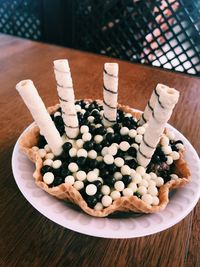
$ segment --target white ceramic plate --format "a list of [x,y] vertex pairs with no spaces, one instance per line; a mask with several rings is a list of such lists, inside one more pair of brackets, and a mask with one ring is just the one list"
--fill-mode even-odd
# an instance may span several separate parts
[[95,218],[73,208],[74,207],[49,195],[45,192],[35,185],[33,177],[34,165],[20,150],[19,145],[19,140],[15,145],[12,158],[12,166],[14,177],[19,188],[26,199],[30,202],[32,206],[45,216],[54,222],[74,231],[93,236],[108,238],[131,238],[144,236],[156,233],[166,229],[174,225],[184,218],[195,207],[200,195],[200,162],[197,153],[187,139],[179,132],[171,126],[168,127],[174,131],[177,139],[181,139],[184,143],[186,148],[186,161],[187,161],[192,173],[192,181],[184,187],[178,189],[171,194],[169,203],[164,211],[154,214],[135,216],[125,216],[118,218]]

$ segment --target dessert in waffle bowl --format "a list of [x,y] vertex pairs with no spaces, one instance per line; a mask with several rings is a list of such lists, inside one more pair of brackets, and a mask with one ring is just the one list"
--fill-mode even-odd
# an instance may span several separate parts
[[126,106],[117,103],[118,83],[118,65],[114,63],[105,63],[104,70],[103,100],[95,100],[87,99],[75,101],[72,81],[69,66],[67,60],[55,60],[54,67],[60,104],[46,109],[31,80],[20,81],[16,87],[30,111],[35,121],[35,125],[20,138],[20,146],[23,152],[35,163],[36,169],[33,175],[37,185],[51,195],[60,199],[74,203],[86,213],[96,217],[104,217],[119,211],[127,212],[154,213],[164,209],[169,201],[169,190],[182,186],[190,181],[190,171],[184,159],[184,146],[181,140],[175,140],[174,134],[167,129],[166,125],[179,98],[179,91],[159,83],[153,91],[152,95],[143,113]]

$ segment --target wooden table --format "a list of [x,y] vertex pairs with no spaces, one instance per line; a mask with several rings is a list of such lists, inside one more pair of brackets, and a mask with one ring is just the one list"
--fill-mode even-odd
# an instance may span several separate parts
[[[171,266],[175,267],[190,266],[200,266],[200,248],[199,244],[200,208],[199,203],[195,208],[186,218],[176,225],[160,233],[145,237],[133,239],[107,239],[92,237],[77,233],[64,228],[52,222],[35,210],[22,195],[17,187],[12,174],[11,165],[12,150],[19,135],[32,121],[30,114],[16,91],[15,86],[18,81],[29,78],[33,80],[47,106],[52,105],[58,102],[52,65],[53,59],[68,58],[70,63],[76,96],[78,98],[102,98],[102,73],[103,63],[112,60],[105,57],[55,46],[20,39],[0,34],[0,80],[1,84],[0,95],[0,118],[1,126],[0,143],[1,156],[0,203],[1,215],[0,232],[0,266],[116,266]],[[200,80],[197,78],[136,64],[116,60],[119,64],[119,102],[143,110],[155,85],[160,82],[176,88],[181,92],[180,100],[172,117],[170,123],[186,136],[200,154],[199,130],[200,124]]]

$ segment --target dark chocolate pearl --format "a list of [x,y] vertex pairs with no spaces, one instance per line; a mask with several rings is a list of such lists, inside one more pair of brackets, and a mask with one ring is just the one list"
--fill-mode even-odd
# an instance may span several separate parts
[[109,173],[108,169],[101,169],[100,172],[100,176],[103,178],[108,176],[109,174]]
[[90,117],[90,113],[87,109],[86,112],[84,114],[84,118],[87,119],[88,117],[89,115]]
[[56,116],[54,119],[55,124],[58,125],[63,125],[63,120],[61,116]]
[[63,162],[67,161],[69,157],[69,153],[65,151],[64,150],[60,156],[60,160]]
[[121,142],[122,138],[120,134],[116,133],[115,133],[113,138],[113,142],[116,143],[120,144],[119,143]]
[[122,157],[123,159],[124,156],[124,152],[122,150],[118,149],[118,153],[117,151],[116,157]]
[[52,171],[55,177],[56,176],[60,176],[61,174],[61,168],[56,168],[58,169],[53,169]]
[[108,142],[111,143],[113,141],[114,135],[113,133],[107,133],[105,137]]
[[175,145],[179,143],[182,144],[183,144],[183,141],[179,140],[178,140],[174,142]]
[[77,163],[79,167],[83,167],[86,163],[86,158],[84,157],[78,157],[77,159]]
[[64,162],[63,164],[62,162],[62,169],[68,169],[69,162],[68,164],[68,162]]
[[132,177],[129,175],[124,175],[122,178],[122,180],[126,187],[127,185],[128,187],[129,182],[130,184],[132,180]]
[[57,128],[58,130],[60,135],[62,136],[65,132],[64,125],[59,126]]
[[112,175],[108,175],[108,176],[104,178],[105,183],[110,186],[114,186],[114,184],[116,181],[116,180]]
[[88,197],[87,197],[86,201],[88,205],[90,208],[94,208],[94,207],[97,203],[98,201],[96,197],[94,196],[90,196]]
[[141,194],[138,192],[134,192],[134,195],[138,197],[139,198],[141,198]]
[[136,148],[132,147],[130,147],[127,152],[128,152],[129,155],[133,157],[136,157],[137,152]]
[[103,147],[111,145],[110,144],[110,142],[105,139],[101,142],[102,146]]
[[167,157],[164,155],[160,155],[160,161],[165,162],[167,161]]
[[[88,196],[85,191],[85,188],[81,188],[83,189],[79,190],[79,192],[83,198],[85,200],[86,200]],[[86,186],[86,185],[85,184],[85,186]]]
[[96,116],[98,117],[95,117],[94,122],[96,124],[98,124],[102,122],[102,120],[100,116]]
[[87,141],[83,144],[83,148],[87,150],[87,151],[92,150],[94,143],[91,141]]
[[127,135],[124,135],[120,138],[122,138],[122,141],[127,141],[130,145],[132,142],[132,138],[131,137]]
[[154,163],[159,163],[160,162],[160,158],[159,155],[154,154],[151,161]]
[[93,125],[89,125],[89,130],[91,134],[94,134],[96,130],[95,126]]
[[179,150],[175,145],[171,145],[172,152],[173,151],[174,151],[178,152]]
[[107,131],[106,130],[104,126],[100,126],[102,127],[96,128],[97,135],[98,134],[104,136],[102,135],[106,134]]
[[100,190],[102,185],[101,181],[97,180],[93,182],[94,186],[95,184],[97,188],[97,190]]
[[99,151],[100,153],[103,147],[101,144],[94,144],[93,149],[98,153]]
[[52,172],[52,168],[53,169],[51,166],[45,165],[41,168],[41,174],[43,175],[47,172]]
[[129,159],[131,160],[127,160],[125,161],[127,165],[131,168],[135,169],[137,166],[137,162],[133,159]]
[[63,177],[61,177],[57,176],[57,178],[56,176],[53,182],[53,186],[57,186],[63,183],[64,182]]
[[92,169],[96,168],[98,164],[98,163],[99,162],[94,159],[89,159],[88,157],[87,161],[87,165]]
[[99,162],[98,163],[98,168],[101,170],[106,169],[107,165],[102,161],[101,161]]
[[115,133],[119,133],[119,132],[121,128],[121,126],[117,123],[115,123],[112,127]]
[[67,142],[63,144],[63,150],[67,152],[72,148],[72,144],[69,142]]
[[128,129],[131,125],[131,122],[129,118],[130,117],[125,117],[122,122],[123,126],[128,127]]
[[101,200],[103,196],[103,195],[100,191],[97,191],[96,195],[95,193],[95,197],[96,197],[98,201],[102,201]]
[[50,116],[53,121],[54,121],[54,115],[52,113]]
[[61,177],[65,178],[67,176],[71,174],[71,173],[68,169],[62,168],[60,173],[61,175]]
[[107,165],[107,168],[110,174],[111,174],[115,173],[118,169],[118,167],[114,164],[109,164],[111,165]]
[[44,147],[47,143],[46,138],[45,140],[44,136],[41,135],[39,136],[38,145],[39,148],[44,148]]
[[88,108],[88,111],[92,112],[95,108],[96,105],[93,103],[91,103]]
[[99,116],[99,111],[98,110],[94,110],[91,112],[91,116],[95,117]]

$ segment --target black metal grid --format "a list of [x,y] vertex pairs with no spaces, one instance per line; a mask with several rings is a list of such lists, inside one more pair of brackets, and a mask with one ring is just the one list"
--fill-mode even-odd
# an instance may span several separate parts
[[76,18],[76,33],[80,33],[76,37],[76,47],[90,51],[135,62],[139,62],[196,75],[200,75],[200,1],[196,0],[192,1],[174,0],[154,1],[112,0],[102,1],[83,0],[77,1]]
[[41,40],[42,36],[41,25],[42,16],[41,11],[41,1],[23,0],[0,0],[0,32],[9,34],[30,39],[37,40]]

